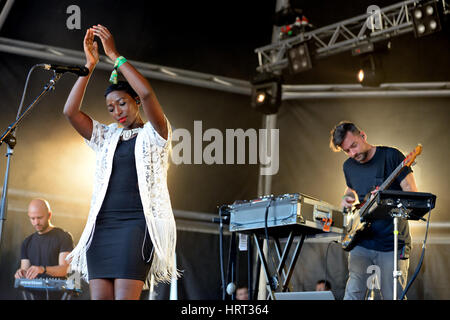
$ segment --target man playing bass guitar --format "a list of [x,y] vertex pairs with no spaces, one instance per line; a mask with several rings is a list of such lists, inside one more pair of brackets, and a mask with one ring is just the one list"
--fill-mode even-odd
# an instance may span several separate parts
[[[406,158],[398,149],[385,146],[375,146],[368,143],[366,134],[353,123],[343,121],[336,125],[331,132],[330,146],[334,152],[343,151],[349,158],[343,163],[343,169],[347,186],[341,204],[342,209],[350,210],[357,199],[361,203],[367,194],[374,196],[377,192],[376,188],[380,186],[402,162]],[[369,227],[364,230],[356,244],[350,251],[348,259],[349,276],[346,286],[344,300],[360,300],[364,299],[375,269],[378,279],[378,283],[383,299],[392,301],[393,293],[393,275],[394,263],[393,259],[394,243],[394,227],[392,218],[372,220]],[[408,221],[400,218],[399,224],[398,245],[399,258],[398,265],[401,275],[398,279],[398,292],[402,292],[406,284],[409,264],[409,255],[411,248],[411,240]],[[389,190],[418,191],[411,168],[407,166],[401,171],[389,186]]]

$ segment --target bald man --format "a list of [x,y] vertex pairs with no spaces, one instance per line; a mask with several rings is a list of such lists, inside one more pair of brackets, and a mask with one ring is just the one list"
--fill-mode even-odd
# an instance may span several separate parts
[[28,209],[28,214],[30,221],[36,232],[26,238],[23,243],[21,249],[21,260],[20,267],[15,274],[15,278],[25,278],[29,279],[40,278],[65,278],[68,271],[68,264],[65,259],[66,257],[73,248],[73,240],[71,234],[61,229],[54,226],[50,221],[52,214],[49,204],[45,199],[33,199],[30,203]]

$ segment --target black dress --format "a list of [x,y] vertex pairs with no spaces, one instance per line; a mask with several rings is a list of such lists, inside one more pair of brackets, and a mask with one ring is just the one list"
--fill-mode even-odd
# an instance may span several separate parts
[[131,279],[145,281],[151,265],[152,251],[153,247],[148,232],[139,193],[134,151],[136,137],[127,141],[119,141],[114,155],[112,171],[104,201],[98,214],[91,244],[86,254],[87,258],[88,272],[89,279],[110,278]]

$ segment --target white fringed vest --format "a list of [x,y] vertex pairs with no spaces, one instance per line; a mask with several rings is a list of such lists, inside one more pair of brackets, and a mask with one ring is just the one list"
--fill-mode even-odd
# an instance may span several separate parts
[[[137,135],[135,149],[136,165],[139,189],[148,231],[154,246],[154,256],[149,275],[153,275],[156,282],[170,282],[173,276],[178,276],[174,263],[176,240],[176,227],[167,186],[167,177],[168,161],[171,145],[172,131],[169,123],[166,118],[168,129],[168,140],[163,139],[148,121]],[[96,159],[95,178],[90,209],[86,225],[77,245],[66,259],[70,261],[71,269],[79,272],[88,281],[88,273],[86,255],[94,234],[97,215],[102,205],[107,189],[112,169],[113,158],[118,141],[123,130],[116,124],[105,125],[93,120],[93,130],[91,139],[85,141],[96,153]]]

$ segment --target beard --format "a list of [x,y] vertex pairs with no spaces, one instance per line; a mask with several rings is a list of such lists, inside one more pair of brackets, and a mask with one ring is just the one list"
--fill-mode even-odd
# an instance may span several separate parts
[[365,162],[368,157],[369,151],[365,151],[367,152],[358,153],[354,158],[357,162],[361,163]]
[[47,223],[40,225],[36,225],[35,228],[36,231],[41,232],[45,231],[49,226],[49,225],[48,221]]

